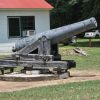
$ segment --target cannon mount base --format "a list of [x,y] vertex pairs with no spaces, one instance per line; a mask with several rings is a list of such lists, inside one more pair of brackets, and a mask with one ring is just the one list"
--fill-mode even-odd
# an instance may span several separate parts
[[[39,73],[40,74],[45,74],[45,75],[49,74],[53,74],[54,76],[58,76],[60,78],[67,78],[68,75],[69,77],[68,69],[76,67],[76,63],[72,60],[61,60],[61,57],[58,52],[57,46],[53,46],[52,48],[51,43],[51,42],[46,36],[42,36],[41,38],[34,42],[35,41],[30,41],[32,42],[17,52],[14,53],[16,54],[13,54],[11,58],[7,59],[4,59],[0,60],[0,68],[4,68],[5,69],[10,68],[12,72],[13,70],[13,68],[17,67],[21,67],[24,69],[20,71],[23,72],[21,73],[27,74],[27,72],[34,72],[36,69]],[[34,54],[34,51],[37,50],[38,48],[38,50],[37,54]],[[2,73],[3,75],[4,73],[3,69],[2,71],[1,69]]]
[[8,81],[21,82],[25,82],[38,81],[44,81],[51,80],[64,79],[68,79],[66,78],[70,77],[70,72],[68,71],[64,73],[58,74],[49,74],[51,73],[47,74],[40,74],[36,72],[32,71],[27,71],[26,75],[25,73],[23,73],[15,72],[7,74],[1,75],[0,76],[0,80],[4,81]]

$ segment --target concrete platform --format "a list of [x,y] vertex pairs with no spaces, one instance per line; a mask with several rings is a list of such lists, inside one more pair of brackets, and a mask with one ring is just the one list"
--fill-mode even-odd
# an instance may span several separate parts
[[0,80],[4,81],[8,81],[21,82],[25,82],[34,81],[38,81],[51,80],[58,79],[58,76],[57,76],[53,74],[36,74],[30,75],[18,73],[19,74],[8,74],[0,75]]

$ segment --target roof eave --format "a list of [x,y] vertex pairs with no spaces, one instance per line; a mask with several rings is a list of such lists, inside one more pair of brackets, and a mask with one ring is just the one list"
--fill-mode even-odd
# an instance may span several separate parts
[[0,10],[52,10],[53,8],[54,7],[50,8],[0,8]]

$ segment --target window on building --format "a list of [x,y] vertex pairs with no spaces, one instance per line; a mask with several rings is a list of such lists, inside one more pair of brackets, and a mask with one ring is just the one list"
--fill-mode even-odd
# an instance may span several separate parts
[[21,16],[19,17],[8,17],[8,27],[9,33],[9,37],[22,37],[23,35],[23,30],[24,32],[30,30],[35,30],[35,20],[34,16]]
[[8,22],[9,28],[9,36],[11,36],[16,37],[14,36],[19,37],[20,35],[20,19],[16,17],[17,18],[9,18]]

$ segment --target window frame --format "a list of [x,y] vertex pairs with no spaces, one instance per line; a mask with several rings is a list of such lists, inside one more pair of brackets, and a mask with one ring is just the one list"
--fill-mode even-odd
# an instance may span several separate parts
[[[22,28],[21,21],[21,17],[34,17],[34,27],[33,25],[35,31],[35,16],[7,16],[7,28],[8,38],[21,38],[22,36]],[[19,18],[19,32],[20,30],[19,36],[10,36],[9,25],[9,18]],[[30,30],[30,29],[29,28],[29,30]]]
[[[7,29],[8,27],[8,38],[20,38],[21,36],[21,25],[20,20],[20,16],[8,16],[7,18],[8,22],[7,27],[8,25]],[[9,18],[18,18],[19,20],[19,32],[20,30],[19,36],[10,36],[9,25]]]

